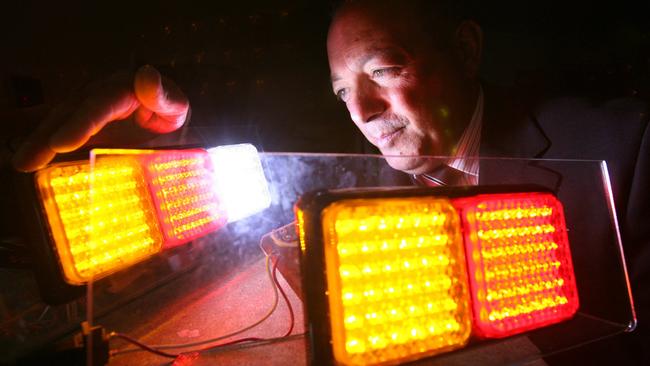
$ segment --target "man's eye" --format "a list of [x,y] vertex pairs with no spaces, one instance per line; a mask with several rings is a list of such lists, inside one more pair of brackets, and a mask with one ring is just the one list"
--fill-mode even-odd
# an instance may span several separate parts
[[337,91],[336,92],[336,96],[339,101],[341,101],[345,102],[347,98],[347,89],[341,89]]
[[400,68],[396,67],[387,67],[389,68],[385,68],[377,69],[372,71],[372,77],[375,78],[390,77],[399,75],[400,71],[401,71]]

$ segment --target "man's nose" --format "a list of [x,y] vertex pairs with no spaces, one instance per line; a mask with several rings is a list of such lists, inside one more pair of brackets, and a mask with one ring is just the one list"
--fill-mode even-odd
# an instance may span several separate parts
[[346,104],[352,119],[357,124],[370,122],[371,121],[382,114],[387,109],[387,102],[382,95],[380,88],[376,83],[371,80],[365,80],[363,79],[358,81],[357,87],[353,89],[352,94]]

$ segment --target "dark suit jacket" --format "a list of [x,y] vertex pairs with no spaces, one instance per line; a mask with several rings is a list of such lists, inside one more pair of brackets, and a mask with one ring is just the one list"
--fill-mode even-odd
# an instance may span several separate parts
[[[528,158],[605,160],[609,171],[614,200],[637,311],[639,325],[636,332],[605,343],[599,342],[592,346],[551,359],[549,363],[611,364],[623,357],[623,364],[650,364],[647,352],[643,354],[643,342],[650,346],[647,335],[650,324],[650,298],[648,288],[650,281],[650,130],[647,104],[637,99],[623,99],[604,102],[596,102],[583,98],[566,97],[532,105],[516,102],[519,98],[500,91],[486,88],[480,157],[515,157]],[[595,278],[588,278],[585,293],[591,292],[596,295],[599,289]],[[583,248],[581,255],[596,257],[616,254],[609,252],[588,252],[589,248]],[[609,271],[616,268],[601,268],[591,271],[606,280]],[[599,240],[600,236],[610,234],[593,232],[583,232],[593,240]],[[489,174],[484,174],[483,163],[481,169],[481,182],[491,179]],[[594,312],[607,311],[604,300],[602,309],[593,309]],[[589,216],[589,212],[583,212],[584,220]],[[546,169],[552,175],[552,169]],[[603,182],[593,182],[597,185]]]
[[[597,178],[600,171],[593,172],[598,160],[606,161],[630,280],[639,324],[634,332],[591,344],[547,359],[550,364],[583,365],[608,365],[613,364],[650,365],[650,351],[643,350],[646,343],[650,349],[650,292],[648,288],[650,281],[650,129],[647,103],[636,99],[623,99],[597,102],[586,98],[570,97],[558,98],[542,102],[523,102],[520,96],[506,91],[484,86],[485,99],[480,152],[480,184],[533,183],[555,189],[565,206],[574,262],[581,300],[581,312],[625,325],[631,318],[626,279],[623,275],[623,266],[616,243],[616,236],[606,203],[603,181],[580,181]],[[379,185],[404,185],[415,184],[410,176],[397,172],[386,165],[380,174]],[[593,161],[585,164],[575,163],[538,161],[533,164],[519,161],[482,160],[489,157],[499,157],[533,159],[580,159]],[[553,349],[548,339],[533,339],[540,348]],[[578,332],[565,336],[574,339],[594,340]]]

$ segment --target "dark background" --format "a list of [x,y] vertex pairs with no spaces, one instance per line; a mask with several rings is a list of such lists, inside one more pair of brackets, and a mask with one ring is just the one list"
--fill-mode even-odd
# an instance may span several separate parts
[[[0,117],[5,145],[13,145],[55,105],[90,81],[100,79],[120,70],[132,71],[146,63],[152,64],[179,84],[188,96],[193,106],[191,125],[223,143],[252,142],[264,151],[363,152],[363,140],[350,121],[343,105],[336,102],[329,87],[325,40],[333,2],[324,0],[245,1],[208,2],[175,1],[147,2],[14,2],[3,8],[0,32],[2,51],[0,59]],[[596,5],[592,2],[497,2],[468,2],[470,12],[485,28],[485,44],[482,77],[489,83],[516,87],[531,95],[550,95],[562,93],[585,93],[604,98],[634,95],[647,98],[650,92],[650,35],[648,2],[609,1]]]
[[[3,1],[0,17],[0,149],[4,163],[21,137],[33,129],[51,109],[92,81],[104,78],[118,71],[133,71],[143,64],[151,64],[178,83],[188,96],[193,108],[191,127],[222,143],[252,142],[263,151],[366,152],[363,139],[349,119],[344,106],[335,100],[330,87],[325,42],[332,4],[329,0],[237,1],[222,2],[160,1],[44,2]],[[488,83],[517,88],[527,95],[546,96],[561,94],[587,94],[597,99],[628,96],[650,99],[650,1],[608,1],[596,5],[590,2],[521,2],[478,1],[470,6],[470,12],[484,28],[485,44],[482,77]],[[4,271],[5,289],[0,296],[0,326],[12,323],[23,309],[35,309],[35,317],[42,313],[34,283],[24,272]],[[5,212],[0,228],[4,240],[17,221],[13,211],[9,217]],[[0,207],[11,195],[1,188]]]

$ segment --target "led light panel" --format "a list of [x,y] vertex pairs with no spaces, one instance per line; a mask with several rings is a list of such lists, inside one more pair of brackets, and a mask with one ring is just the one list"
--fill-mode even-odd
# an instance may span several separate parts
[[81,284],[106,275],[133,264],[159,251],[162,243],[155,213],[140,166],[135,159],[129,157],[111,158],[102,159],[96,163],[91,174],[91,166],[87,162],[56,165],[38,172],[36,179],[66,281],[72,284]]
[[165,247],[173,247],[205,235],[222,227],[227,221],[225,213],[222,209],[214,188],[214,179],[211,158],[205,150],[193,150],[167,151],[143,155],[142,162],[157,212],[165,239]]
[[269,207],[271,203],[271,198],[267,181],[264,174],[257,150],[252,144],[239,144],[215,147],[208,150],[212,158],[215,171],[216,188],[220,199],[226,209],[229,222],[233,222],[252,215]]
[[[467,342],[471,329],[471,312],[460,228],[457,213],[448,200],[426,197],[414,198],[360,199],[338,201],[323,210],[322,220],[333,353],[338,363],[349,365],[359,365],[406,361],[446,351],[463,346]],[[300,232],[302,242],[305,234]]]
[[546,193],[486,194],[454,201],[462,216],[474,315],[474,325],[478,336],[500,338],[561,321],[574,315],[579,305],[578,297],[562,205],[553,195]]

